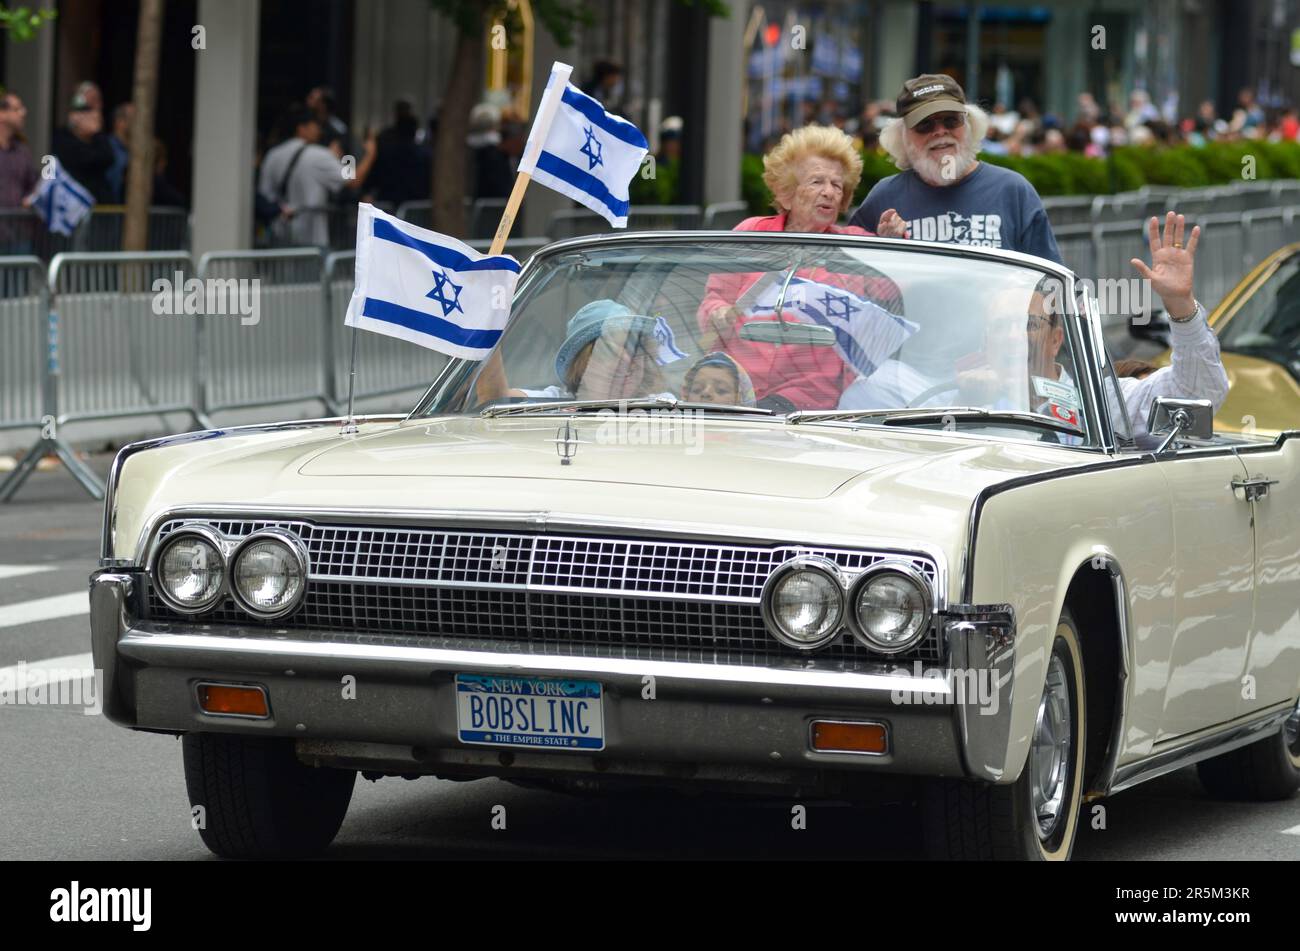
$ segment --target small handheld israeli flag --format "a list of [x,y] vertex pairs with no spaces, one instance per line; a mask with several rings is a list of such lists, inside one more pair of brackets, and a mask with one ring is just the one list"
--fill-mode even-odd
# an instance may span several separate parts
[[344,324],[396,337],[455,357],[474,360],[486,358],[497,343],[509,318],[512,299],[521,264],[510,255],[487,256],[453,238],[412,225],[364,203],[359,205],[354,289]]
[[[782,309],[786,317],[827,327],[834,331],[837,351],[843,360],[864,376],[869,376],[914,333],[919,329],[918,325],[842,288],[795,277],[789,281]],[[752,315],[774,314],[781,289],[781,282],[775,282],[762,293],[750,311]]]
[[661,315],[656,315],[655,319],[656,323],[653,332],[657,345],[656,363],[661,366],[669,364],[685,358],[687,354],[676,345],[675,334],[666,319]]
[[607,112],[599,102],[567,82],[573,68],[561,63],[555,63],[517,171],[529,174],[536,182],[570,197],[604,217],[615,228],[626,228],[629,203],[629,185],[648,151],[647,139],[631,122]]
[[93,196],[63,168],[56,158],[50,157],[53,174],[47,178],[43,177],[41,183],[32,196],[32,209],[44,220],[49,232],[70,237],[81,221],[91,210],[95,202]]

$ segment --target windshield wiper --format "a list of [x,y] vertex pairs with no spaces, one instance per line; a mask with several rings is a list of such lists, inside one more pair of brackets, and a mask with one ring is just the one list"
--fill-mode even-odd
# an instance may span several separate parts
[[663,409],[729,413],[773,415],[771,409],[730,404],[719,404],[683,401],[672,396],[627,399],[585,400],[546,399],[536,402],[501,404],[489,405],[480,412],[480,416],[491,417],[553,412],[558,410],[571,411],[579,413],[609,409]]
[[942,422],[948,419],[974,419],[1011,422],[1036,426],[1073,435],[1081,435],[1082,431],[1077,427],[1035,413],[1012,411],[997,411],[967,406],[955,406],[939,408],[916,408],[823,410],[799,411],[786,416],[786,422],[793,423],[878,418],[881,425],[908,425],[916,423]]

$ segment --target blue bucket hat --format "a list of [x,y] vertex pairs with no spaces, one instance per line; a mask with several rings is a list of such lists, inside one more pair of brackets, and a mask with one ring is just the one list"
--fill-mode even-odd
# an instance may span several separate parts
[[651,317],[633,314],[626,306],[609,299],[600,299],[584,305],[568,320],[565,339],[556,354],[555,369],[560,385],[567,385],[567,374],[572,363],[585,346],[598,339],[607,328],[626,328],[633,332],[652,336],[656,326],[655,320]]

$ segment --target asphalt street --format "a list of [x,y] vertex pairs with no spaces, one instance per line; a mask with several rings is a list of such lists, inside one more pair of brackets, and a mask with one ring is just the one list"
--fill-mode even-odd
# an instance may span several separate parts
[[[469,783],[389,778],[375,783],[358,780],[352,806],[327,859],[473,857],[913,858],[919,856],[917,815],[909,804],[862,808],[808,802],[806,830],[792,829],[792,802],[698,801],[676,797],[587,799],[517,787],[494,779]],[[73,706],[6,705],[0,714],[0,859],[211,859],[190,825],[179,743],[175,738],[129,732]],[[46,662],[64,673],[90,667],[86,582],[96,560],[101,509],[60,469],[38,472],[9,505],[0,505],[0,669]],[[1084,860],[1183,859],[1201,860],[1300,859],[1300,797],[1276,804],[1217,803],[1203,792],[1191,768],[1106,800],[1104,815],[1088,813],[1074,854]],[[506,806],[506,829],[493,828],[494,806]],[[111,457],[96,454],[90,462],[103,475]]]

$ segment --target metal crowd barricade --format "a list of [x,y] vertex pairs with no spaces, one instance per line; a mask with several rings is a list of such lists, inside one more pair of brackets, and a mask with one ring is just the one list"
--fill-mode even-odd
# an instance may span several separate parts
[[[511,238],[506,241],[503,249],[504,253],[512,255],[518,259],[522,264],[538,250],[551,243],[548,238]],[[491,239],[482,239],[465,242],[476,251],[485,252],[490,251]]]
[[206,253],[199,261],[198,273],[213,306],[206,306],[201,326],[203,360],[200,405],[204,414],[229,409],[318,400],[331,412],[337,409],[330,396],[330,354],[329,315],[324,304],[322,254],[315,247],[258,251]]
[[1228,211],[1190,217],[1187,224],[1187,234],[1195,224],[1201,228],[1200,246],[1196,258],[1196,291],[1198,298],[1207,310],[1213,310],[1227,293],[1245,275],[1246,243],[1241,212]]
[[186,412],[199,421],[196,387],[198,322],[184,312],[185,284],[192,276],[192,261],[185,251],[170,252],[61,254],[51,263],[48,276],[53,310],[56,315],[61,374],[57,389],[59,422]]
[[[72,247],[79,252],[99,252],[120,251],[122,247],[126,209],[124,205],[98,205],[83,221],[72,238]],[[183,207],[151,206],[148,213],[146,245],[149,250],[167,251],[189,248],[189,214]]]
[[700,228],[704,230],[733,230],[736,226],[750,216],[748,203],[743,201],[733,201],[709,204],[704,208]]
[[1050,196],[1042,199],[1042,203],[1053,228],[1090,223],[1094,203],[1094,196]]
[[1257,265],[1272,252],[1298,238],[1294,225],[1297,208],[1275,208],[1247,212],[1241,217],[1244,242],[1243,266],[1246,272]]
[[38,428],[41,432],[19,463],[0,483],[0,502],[9,501],[47,454],[54,452],[92,496],[99,497],[103,489],[94,474],[57,435],[57,395],[52,391],[58,369],[57,322],[51,312],[45,269],[41,261],[32,255],[0,258],[0,378],[0,429]]
[[346,407],[353,337],[356,344],[356,371],[354,397],[360,399],[390,395],[426,388],[449,361],[445,355],[400,339],[345,327],[344,320],[354,286],[355,252],[338,252],[328,256],[325,262],[324,285],[326,290],[328,319],[334,335],[333,353],[334,395]]
[[1080,278],[1095,279],[1095,266],[1092,227],[1084,222],[1054,227],[1053,230],[1064,264]]
[[92,497],[102,498],[103,485],[93,471],[79,460],[58,434],[59,427],[71,421],[158,415],[168,429],[165,413],[186,413],[202,424],[198,406],[198,322],[183,312],[185,284],[192,270],[187,252],[58,254],[49,266],[48,281],[50,305],[45,325],[45,356],[41,364],[44,394],[41,438],[0,490],[0,501],[9,499],[42,456],[53,451]]

